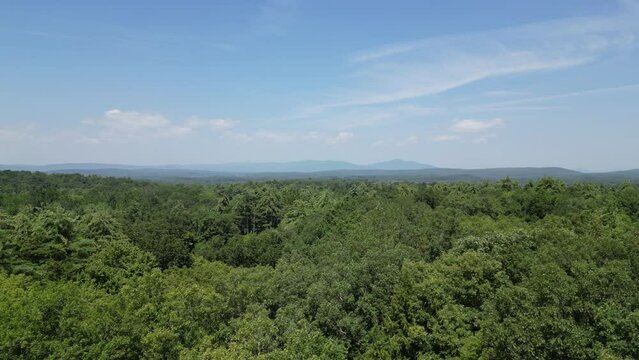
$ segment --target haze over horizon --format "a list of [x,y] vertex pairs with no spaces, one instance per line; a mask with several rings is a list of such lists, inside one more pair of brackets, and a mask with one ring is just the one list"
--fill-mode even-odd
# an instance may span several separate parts
[[263,162],[255,161],[222,162],[214,163],[144,163],[140,164],[120,163],[76,162],[48,163],[26,163],[0,164],[0,170],[16,170],[39,171],[64,170],[69,171],[82,169],[87,170],[110,169],[169,169],[198,170],[224,172],[317,172],[339,170],[426,170],[448,169],[471,170],[498,169],[554,168],[575,171],[583,173],[604,173],[633,170],[639,170],[639,168],[615,168],[600,170],[594,170],[586,168],[573,168],[550,165],[542,166],[515,165],[495,167],[464,167],[456,168],[409,160],[394,159],[363,163],[340,160],[320,160],[309,159],[305,160],[283,161],[267,161]]
[[0,4],[0,164],[102,163],[144,165],[340,160],[361,164],[400,159],[449,168],[487,168],[517,166],[553,166],[600,171],[639,168],[639,106],[639,2],[574,0],[527,3],[491,0],[486,2],[398,1],[390,3],[284,0],[237,2],[196,2],[189,7],[166,1],[55,2],[9,0]]

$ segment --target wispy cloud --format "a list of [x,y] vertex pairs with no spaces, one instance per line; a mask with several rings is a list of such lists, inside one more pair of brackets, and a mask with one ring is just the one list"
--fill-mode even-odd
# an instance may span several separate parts
[[478,144],[482,144],[487,143],[489,139],[496,137],[496,135],[494,134],[486,134],[484,135],[470,139],[470,142]]
[[[0,33],[10,33],[25,36],[76,43],[83,46],[87,45],[98,46],[102,49],[111,48],[126,49],[132,53],[139,53],[143,51],[152,51],[155,55],[166,54],[170,51],[174,53],[169,56],[162,56],[161,59],[177,58],[184,55],[194,48],[208,50],[229,51],[235,49],[235,46],[227,42],[217,41],[208,37],[198,37],[185,34],[143,30],[139,28],[100,22],[94,20],[89,23],[85,20],[74,20],[80,25],[88,29],[84,32],[66,33],[52,30],[49,28],[63,28],[63,24],[71,20],[48,17],[46,24],[41,24],[41,27],[32,29],[26,28],[16,28],[0,27]],[[176,47],[188,51],[175,52]]]
[[342,131],[335,133],[312,131],[286,131],[264,130],[259,130],[254,132],[244,132],[228,131],[223,134],[224,137],[240,143],[257,143],[261,142],[285,144],[286,143],[314,143],[318,144],[334,145],[350,141],[355,135],[351,132]]
[[390,146],[399,147],[403,147],[413,145],[420,143],[420,138],[416,135],[407,135],[409,136],[399,138],[391,139],[379,139],[370,144],[371,147],[392,147]]
[[483,79],[514,74],[554,70],[576,66],[592,62],[609,52],[623,50],[635,46],[639,28],[636,13],[626,10],[616,15],[593,17],[570,18],[484,32],[424,39],[387,45],[353,54],[349,59],[354,67],[353,81],[347,92],[342,92],[337,101],[326,103],[317,107],[323,110],[333,108],[390,103],[442,93]]
[[383,146],[387,144],[387,141],[383,139],[379,139],[375,141],[371,144],[371,147],[379,147]]
[[431,139],[434,141],[442,142],[447,141],[456,141],[461,139],[460,136],[456,135],[450,135],[444,134],[446,135],[440,135],[433,138]]
[[13,125],[0,126],[0,140],[5,143],[18,142],[30,140],[34,138],[35,134],[35,126],[31,124],[27,124],[25,125],[19,125],[11,126]]
[[[634,91],[639,90],[639,84],[629,84],[627,85],[583,90],[557,94],[539,96],[535,96],[503,101],[483,104],[475,108],[471,108],[471,110],[491,110],[517,106],[524,104],[533,103],[546,102],[554,100],[567,98],[601,94],[606,93],[622,91]],[[523,109],[530,109],[528,106]]]
[[346,142],[352,139],[354,135],[350,132],[341,131],[335,135],[331,136],[328,136],[324,141],[328,144],[336,144]]
[[[585,52],[589,54],[594,51],[603,50],[611,46],[627,46],[635,41],[638,26],[636,16],[639,12],[639,6],[624,6],[618,14],[606,16],[598,16],[571,18],[567,18],[481,32],[421,39],[391,44],[355,53],[349,58],[352,63],[362,63],[371,62],[402,55],[433,50],[450,50],[454,53],[460,50],[464,51],[469,50],[475,51],[487,46],[494,46],[506,49],[511,48],[519,50],[542,50],[559,55]],[[554,47],[561,44],[566,45],[559,49]],[[629,5],[636,3],[629,1]]]
[[257,35],[280,35],[285,33],[288,25],[294,20],[298,10],[298,0],[266,0],[259,6],[259,10],[255,24],[255,31]]
[[14,28],[0,27],[0,33],[5,32],[17,34],[54,39],[69,40],[77,40],[81,38],[76,35],[73,35],[58,33],[50,31],[41,31],[31,30],[19,28]]
[[294,117],[297,120],[302,119],[307,120],[312,119],[316,123],[320,123],[329,128],[347,130],[376,127],[382,126],[399,121],[408,119],[415,120],[423,120],[441,111],[441,108],[431,107],[413,104],[396,104],[398,105],[366,106],[346,109],[342,108],[329,112],[322,113],[323,109],[317,108],[305,108]]
[[456,142],[463,143],[480,144],[487,143],[491,138],[495,138],[497,134],[484,134],[477,136],[462,136],[456,135],[444,134],[431,138],[432,141],[439,142]]
[[416,144],[419,142],[419,138],[415,135],[411,135],[407,137],[396,142],[396,146],[402,147],[411,145]]
[[498,98],[499,97],[508,97],[525,95],[526,93],[520,92],[522,91],[504,90],[488,90],[490,91],[486,91],[481,95],[485,95],[485,96]]
[[222,118],[216,119],[203,119],[196,117],[191,117],[185,121],[184,125],[193,129],[198,128],[208,128],[212,130],[227,130],[235,126],[236,122],[235,120]]
[[465,119],[455,121],[453,125],[449,129],[454,132],[469,133],[474,133],[488,130],[500,125],[503,122],[502,119],[497,118],[495,119],[487,120]]

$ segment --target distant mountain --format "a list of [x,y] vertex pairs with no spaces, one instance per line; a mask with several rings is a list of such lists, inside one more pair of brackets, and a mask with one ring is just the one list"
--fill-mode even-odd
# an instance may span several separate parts
[[60,164],[34,165],[24,165],[20,164],[14,165],[0,165],[0,170],[14,170],[35,171],[48,172],[66,170],[85,170],[108,169],[138,169],[145,168],[145,166],[128,165],[120,164],[87,163],[62,163]]
[[112,169],[125,170],[168,170],[201,171],[232,173],[270,173],[293,172],[305,173],[344,170],[361,170],[365,169],[382,170],[411,170],[433,168],[433,166],[411,161],[395,159],[388,161],[362,165],[341,161],[325,161],[313,160],[286,162],[242,162],[218,164],[173,165],[141,166],[114,164],[88,163],[73,163],[42,165],[0,165],[0,169],[51,172],[63,172],[71,170],[80,170],[84,171]]
[[354,169],[358,168],[358,165],[342,161],[326,161],[308,160],[306,161],[282,162],[266,162],[262,163],[254,162],[243,162],[219,164],[187,165],[182,165],[178,167],[184,169],[202,170],[220,172],[245,173],[291,172],[312,172]]
[[406,161],[398,159],[394,159],[389,161],[379,162],[363,166],[368,169],[383,170],[409,170],[430,169],[435,168],[434,166],[420,163],[412,161]]
[[377,169],[375,170],[401,170],[433,168],[433,166],[410,161],[405,161],[396,159],[388,161],[362,165],[352,163],[343,161],[326,161],[312,160],[288,162],[270,162],[260,163],[244,162],[220,164],[180,165],[175,165],[167,168],[177,168],[182,169],[237,173],[267,173],[296,172],[305,173],[329,171],[348,170]]
[[124,177],[157,181],[214,183],[229,182],[276,180],[314,179],[318,180],[335,179],[386,181],[437,182],[470,182],[493,181],[508,177],[516,181],[524,182],[550,176],[569,182],[586,181],[601,183],[619,183],[627,181],[639,182],[639,169],[611,172],[587,173],[556,167],[533,168],[535,167],[474,169],[437,168],[415,162],[395,160],[365,165],[360,165],[338,161],[303,161],[283,163],[234,163],[214,165],[190,165],[140,166],[101,164],[59,164],[36,166],[13,165],[9,166],[0,165],[0,169],[35,171],[54,173],[77,173],[85,175]]

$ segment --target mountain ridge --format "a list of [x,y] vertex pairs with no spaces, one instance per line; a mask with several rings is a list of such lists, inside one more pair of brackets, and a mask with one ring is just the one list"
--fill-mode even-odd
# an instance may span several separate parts
[[329,160],[307,160],[284,162],[234,162],[215,164],[185,164],[149,165],[134,165],[99,163],[63,163],[39,165],[24,165],[20,164],[10,165],[0,165],[0,169],[11,170],[41,171],[45,172],[67,170],[125,169],[153,169],[176,170],[250,173],[289,172],[311,172],[345,170],[414,170],[434,168],[434,166],[413,161],[408,161],[397,159],[367,164],[357,164],[345,161]]
[[[342,169],[308,172],[298,172],[290,171],[268,172],[221,171],[175,168],[161,168],[153,167],[131,168],[100,167],[77,169],[55,168],[47,171],[37,170],[16,169],[12,170],[33,171],[55,174],[71,174],[92,175],[108,177],[122,177],[134,179],[167,182],[190,183],[221,183],[255,181],[288,180],[333,180],[340,179],[391,182],[396,181],[419,182],[491,182],[506,178],[522,183],[536,180],[543,177],[554,177],[571,183],[581,181],[600,183],[610,183],[639,182],[639,169],[609,172],[591,173],[583,173],[578,171],[557,167],[522,167],[475,169],[434,168],[399,170],[369,169],[364,168],[354,169]],[[4,167],[0,165],[0,171]]]
[[242,162],[221,164],[165,165],[134,165],[91,163],[78,163],[35,165],[0,165],[0,170],[35,171],[49,173],[76,174],[118,177],[156,181],[183,182],[187,183],[198,182],[210,183],[279,180],[314,180],[337,179],[384,181],[437,182],[460,182],[495,181],[506,178],[521,182],[534,180],[547,176],[558,178],[568,182],[585,181],[604,183],[621,183],[626,181],[639,182],[639,169],[634,169],[605,172],[584,172],[558,167],[512,167],[473,169],[439,168],[417,162],[395,159],[371,164],[355,164],[343,161],[304,160],[306,161],[253,163]]

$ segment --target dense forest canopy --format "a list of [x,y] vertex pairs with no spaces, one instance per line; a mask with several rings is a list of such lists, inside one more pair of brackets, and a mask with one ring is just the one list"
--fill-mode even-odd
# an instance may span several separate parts
[[213,185],[161,184],[103,177],[4,171],[0,173],[0,358],[33,359],[462,359],[612,359],[639,358],[639,186],[635,184],[604,185],[589,183],[566,184],[550,177],[523,184],[508,179],[487,183],[430,184],[347,181],[282,181]]

